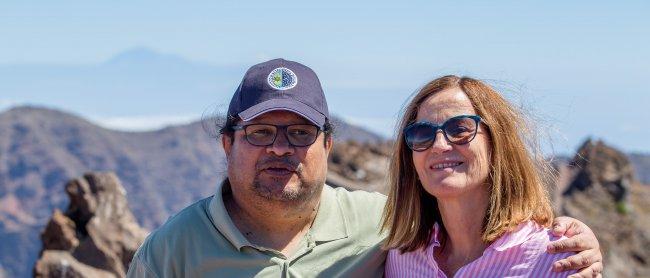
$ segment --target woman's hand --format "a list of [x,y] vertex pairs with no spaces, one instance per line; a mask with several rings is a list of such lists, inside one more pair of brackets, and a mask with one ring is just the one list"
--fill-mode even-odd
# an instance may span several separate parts
[[593,232],[587,225],[576,219],[564,216],[553,219],[552,231],[555,236],[565,236],[569,238],[553,242],[548,245],[547,252],[551,253],[572,252],[579,252],[576,254],[558,261],[553,264],[553,271],[559,272],[569,270],[577,270],[579,271],[575,274],[568,277],[601,277],[601,273],[603,269],[602,256],[597,238]]

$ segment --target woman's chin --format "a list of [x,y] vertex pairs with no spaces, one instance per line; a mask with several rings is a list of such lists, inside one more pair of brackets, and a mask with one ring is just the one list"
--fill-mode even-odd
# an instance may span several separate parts
[[437,198],[441,198],[458,197],[463,195],[472,190],[473,186],[468,186],[465,179],[459,179],[452,177],[446,177],[446,178],[427,183],[425,184],[426,181],[423,181],[423,186],[428,193],[433,196]]

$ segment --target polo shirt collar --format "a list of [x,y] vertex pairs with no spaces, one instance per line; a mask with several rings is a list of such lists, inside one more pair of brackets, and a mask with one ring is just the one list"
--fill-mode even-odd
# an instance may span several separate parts
[[230,190],[230,185],[228,180],[226,179],[218,186],[217,190],[209,204],[209,212],[211,220],[219,232],[240,251],[243,246],[255,246],[248,241],[240,231],[239,231],[230,217],[225,207],[223,196],[225,190]]
[[[312,239],[315,243],[332,241],[349,237],[348,236],[347,220],[339,203],[336,195],[336,191],[328,185],[324,184],[318,211],[310,232],[312,236]],[[243,246],[257,247],[249,242],[237,228],[226,210],[223,197],[224,191],[229,190],[230,185],[227,179],[218,186],[217,191],[210,202],[209,207],[210,218],[219,232],[240,251]]]
[[341,206],[336,195],[336,190],[327,185],[324,185],[318,211],[311,230],[314,242],[324,242],[347,238],[348,236],[347,219],[346,219]]

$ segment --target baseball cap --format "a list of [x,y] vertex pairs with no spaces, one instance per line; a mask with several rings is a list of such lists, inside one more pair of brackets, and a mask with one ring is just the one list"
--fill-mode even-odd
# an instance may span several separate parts
[[326,100],[319,79],[313,70],[306,66],[296,62],[282,59],[274,59],[253,66],[249,68],[231,100],[228,111],[228,115],[234,117],[238,116],[245,121],[249,121],[260,115],[270,111],[283,110],[296,113],[318,126],[322,129],[329,115]]

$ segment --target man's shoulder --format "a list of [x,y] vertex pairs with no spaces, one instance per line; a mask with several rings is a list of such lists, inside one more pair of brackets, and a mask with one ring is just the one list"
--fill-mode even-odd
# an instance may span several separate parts
[[350,191],[340,188],[329,188],[335,196],[346,224],[353,238],[360,238],[366,241],[373,243],[383,237],[378,233],[382,217],[383,211],[387,197],[379,193],[362,191]]
[[347,189],[340,187],[335,188],[327,186],[328,190],[332,190],[342,208],[347,211],[354,210],[361,210],[369,212],[377,212],[381,213],[385,205],[387,198],[386,196],[380,193],[376,192],[369,192],[361,190],[351,191]]
[[178,276],[188,270],[183,267],[187,261],[191,261],[194,257],[204,252],[200,250],[202,246],[215,246],[220,238],[209,215],[208,208],[213,197],[208,197],[190,205],[171,217],[161,226],[151,233],[137,251],[129,269],[129,277],[155,276],[160,277]]
[[138,251],[137,255],[141,256],[141,259],[148,260],[147,256],[164,253],[174,249],[179,245],[184,245],[184,242],[195,239],[205,232],[205,226],[211,223],[206,211],[212,196],[198,201],[190,205],[171,217],[162,225],[153,231],[146,239]]

